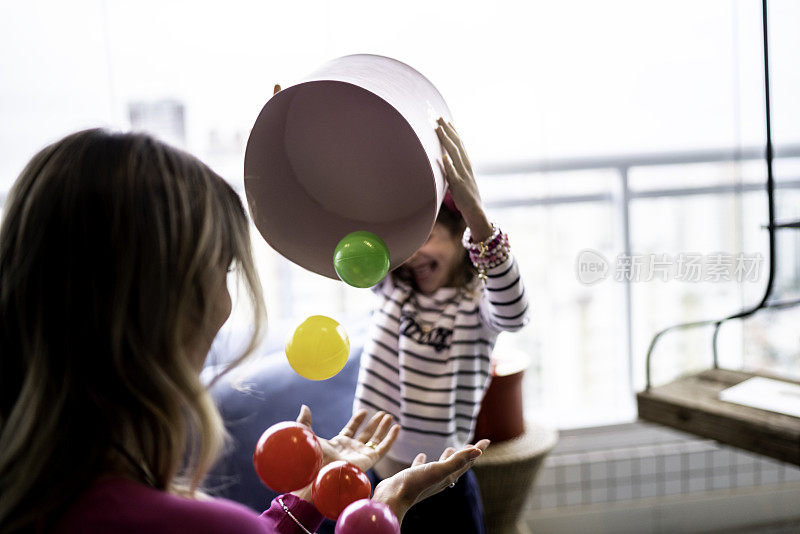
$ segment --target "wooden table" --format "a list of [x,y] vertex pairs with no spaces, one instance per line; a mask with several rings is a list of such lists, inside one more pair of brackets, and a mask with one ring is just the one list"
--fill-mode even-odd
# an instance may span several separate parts
[[768,374],[720,369],[712,369],[683,377],[668,384],[637,393],[639,418],[672,427],[796,465],[800,465],[800,418],[722,401],[718,397],[721,391],[750,378],[758,376],[799,384],[799,382]]

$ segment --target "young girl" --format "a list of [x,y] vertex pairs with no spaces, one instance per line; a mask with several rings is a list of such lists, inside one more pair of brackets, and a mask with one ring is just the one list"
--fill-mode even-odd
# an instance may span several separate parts
[[[227,183],[197,159],[144,135],[89,130],[73,134],[44,149],[30,161],[9,194],[0,235],[0,533],[99,533],[290,534],[314,531],[323,519],[313,505],[311,486],[277,498],[262,516],[232,502],[209,498],[200,491],[203,478],[221,451],[225,433],[221,417],[199,375],[213,339],[232,309],[226,280],[229,267],[235,266],[254,311],[254,325],[261,325],[263,304],[250,250],[249,224],[239,197]],[[461,475],[488,444],[484,441],[455,453],[448,449],[437,462],[422,465],[423,459],[375,487],[374,499],[386,503],[400,520],[413,503],[437,492]],[[342,458],[366,470],[386,452],[396,434],[390,419],[379,413],[358,433],[366,415],[361,411],[331,440],[319,439],[325,463]],[[311,412],[304,406],[297,421],[311,426]]]
[[[400,434],[386,458],[374,467],[378,478],[385,478],[408,466],[419,450],[430,454],[447,447],[459,448],[471,440],[482,399],[490,380],[490,355],[499,332],[516,330],[525,325],[528,305],[517,265],[510,252],[507,237],[489,221],[484,212],[470,163],[460,139],[451,125],[440,119],[437,133],[446,152],[443,159],[451,198],[446,198],[427,242],[402,266],[374,288],[381,299],[362,357],[353,410],[365,409],[370,413],[382,410],[390,413],[401,426]],[[484,532],[480,499],[474,476],[469,472],[456,487],[410,509],[403,526],[403,532]]]

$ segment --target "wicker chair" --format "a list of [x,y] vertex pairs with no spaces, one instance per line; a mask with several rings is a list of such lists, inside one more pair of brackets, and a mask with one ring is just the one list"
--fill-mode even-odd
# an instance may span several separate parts
[[536,477],[545,457],[555,445],[558,439],[557,431],[527,422],[524,434],[514,439],[492,444],[478,460],[473,468],[478,480],[482,495],[487,530],[488,534],[520,534],[528,530],[518,522],[524,505],[535,482]]
[[506,349],[497,352],[492,381],[484,397],[476,425],[475,438],[489,438],[493,443],[478,460],[473,468],[481,490],[486,524],[488,534],[519,534],[528,531],[518,520],[545,457],[555,445],[558,439],[557,431],[524,420],[523,414],[522,378],[530,362],[529,356],[521,351]]

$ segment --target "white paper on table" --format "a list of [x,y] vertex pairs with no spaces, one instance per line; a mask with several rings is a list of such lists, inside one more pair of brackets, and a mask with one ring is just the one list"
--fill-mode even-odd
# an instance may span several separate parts
[[800,417],[800,385],[778,380],[759,377],[753,377],[720,392],[719,396],[720,400],[796,417]]

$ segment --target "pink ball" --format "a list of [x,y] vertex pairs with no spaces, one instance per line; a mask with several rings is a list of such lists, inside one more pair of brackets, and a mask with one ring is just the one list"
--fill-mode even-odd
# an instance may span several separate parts
[[383,503],[366,499],[360,499],[347,506],[338,518],[335,529],[335,534],[361,534],[365,533],[378,534],[400,534],[400,524],[392,511]]

